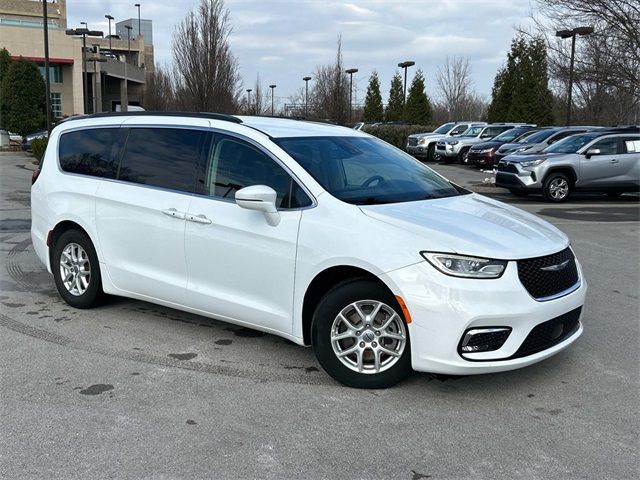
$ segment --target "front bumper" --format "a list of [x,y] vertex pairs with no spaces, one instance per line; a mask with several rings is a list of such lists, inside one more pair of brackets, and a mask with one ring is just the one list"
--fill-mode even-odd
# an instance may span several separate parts
[[426,157],[428,148],[427,144],[421,145],[420,144],[416,145],[411,145],[407,144],[406,147],[406,151],[411,155],[418,157]]
[[[577,289],[562,297],[544,302],[534,300],[523,287],[518,277],[516,262],[510,262],[501,278],[489,280],[477,280],[447,276],[439,272],[426,262],[416,264],[384,274],[382,278],[404,299],[413,321],[408,325],[411,338],[412,367],[418,371],[455,375],[481,374],[516,369],[538,362],[559,352],[575,341],[582,334],[582,325],[560,343],[531,355],[510,359],[518,350],[534,327],[583,306],[587,289],[579,264],[578,271],[581,284]],[[505,343],[497,351],[465,353],[463,358],[457,349],[466,331],[475,327],[511,327],[511,332]]]
[[468,163],[482,166],[486,166],[493,167],[495,160],[495,152],[489,153],[480,153],[470,150],[467,157],[467,161]]
[[450,158],[456,157],[460,151],[461,147],[461,144],[453,145],[447,144],[441,145],[443,144],[437,144],[435,149],[435,153],[443,157]]
[[499,163],[496,175],[496,186],[504,188],[520,190],[537,191],[542,190],[542,180],[544,177],[544,173],[539,167],[523,168],[516,162],[506,163],[504,161]]

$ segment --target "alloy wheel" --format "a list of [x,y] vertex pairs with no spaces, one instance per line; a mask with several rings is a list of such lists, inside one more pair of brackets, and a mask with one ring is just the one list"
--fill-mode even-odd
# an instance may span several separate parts
[[565,199],[569,192],[569,186],[567,181],[563,178],[555,178],[550,182],[549,187],[549,193],[552,198],[556,200],[560,200]]
[[69,243],[63,250],[60,257],[59,265],[62,282],[67,291],[75,296],[80,296],[84,294],[89,286],[91,279],[91,268],[88,255],[84,249],[78,243]]

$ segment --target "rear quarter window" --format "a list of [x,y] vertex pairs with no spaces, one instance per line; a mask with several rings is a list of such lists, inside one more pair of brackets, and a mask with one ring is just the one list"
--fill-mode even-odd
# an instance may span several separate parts
[[96,128],[73,131],[61,134],[59,142],[58,156],[61,169],[66,172],[105,178],[117,178],[118,128]]

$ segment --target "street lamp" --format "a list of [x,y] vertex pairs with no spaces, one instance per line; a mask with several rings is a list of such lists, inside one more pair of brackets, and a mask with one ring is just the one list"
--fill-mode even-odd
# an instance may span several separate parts
[[133,27],[129,25],[124,25],[124,26],[127,30],[128,48],[128,55],[130,58],[131,50],[131,31]]
[[305,102],[305,109],[304,111],[305,115],[305,119],[308,115],[308,81],[312,79],[311,78],[310,76],[306,76],[302,78],[304,80],[306,85]]
[[352,91],[353,93],[352,86],[352,82],[353,74],[358,72],[358,69],[354,68],[353,68],[346,70],[347,75],[348,73],[350,77],[350,81],[349,102],[349,120],[351,123],[352,117]]
[[86,54],[86,36],[99,37],[103,37],[103,31],[93,31],[86,28],[77,28],[75,29],[67,29],[65,32],[66,35],[74,36],[78,35],[82,36],[82,51],[83,73],[83,102],[85,114],[89,109],[88,107],[87,86]]
[[247,105],[248,113],[249,115],[251,112],[251,95],[252,89],[247,89],[248,101]]
[[556,32],[556,36],[562,39],[572,38],[569,76],[568,97],[567,106],[566,123],[569,127],[571,123],[572,89],[573,87],[573,77],[576,35],[582,35],[582,36],[590,34],[594,32],[594,26],[585,26],[581,27],[577,27],[572,30],[561,30]]
[[114,17],[109,14],[105,15],[105,18],[108,19],[109,25],[109,48],[111,54],[112,48],[111,37],[112,33],[111,28],[111,21],[114,20]]
[[93,61],[94,70],[93,77],[93,109],[94,113],[98,112],[99,108],[102,110],[101,105],[99,106],[98,103],[97,86],[96,75],[100,75],[97,69],[96,63],[100,63],[107,62],[106,58],[100,54],[100,44],[94,44],[91,46],[95,49],[94,54],[91,58],[87,58],[87,61]]
[[141,24],[140,9],[141,5],[138,3],[137,3],[133,5],[136,7],[137,7],[138,13],[138,38],[141,34]]
[[88,29],[88,23],[86,22],[80,22],[80,24],[86,26],[84,27]]
[[43,23],[44,43],[45,65],[45,83],[46,105],[46,113],[47,131],[51,133],[51,109],[50,86],[49,56],[48,29],[48,2],[43,1]]
[[406,104],[406,100],[407,78],[407,68],[412,66],[415,65],[415,61],[406,61],[398,64],[398,68],[399,67],[404,69],[404,90],[403,101],[403,105]]
[[271,90],[271,101],[272,99],[271,106],[271,116],[274,116],[274,90],[276,87],[275,83],[271,85],[269,85],[269,87]]

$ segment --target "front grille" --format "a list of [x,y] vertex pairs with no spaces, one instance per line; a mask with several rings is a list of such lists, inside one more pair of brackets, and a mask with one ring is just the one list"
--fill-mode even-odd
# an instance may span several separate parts
[[534,327],[516,352],[511,358],[517,358],[531,355],[549,348],[560,343],[576,332],[579,326],[579,319],[582,306],[562,315],[540,324]]
[[411,146],[416,146],[418,143],[418,139],[416,138],[409,137],[408,140],[408,145]]
[[443,144],[437,144],[436,149],[439,150],[445,150],[445,145]]
[[500,327],[496,328],[474,328],[467,331],[464,335],[458,350],[461,354],[479,352],[494,351],[501,348],[511,333],[511,327]]
[[569,289],[578,283],[578,273],[574,255],[569,247],[563,250],[563,251],[547,256],[521,260],[517,261],[518,271],[518,275],[521,282],[531,296],[538,300],[558,294]]
[[504,162],[500,162],[498,165],[498,171],[508,172],[513,173],[518,173],[517,167],[513,164]]

